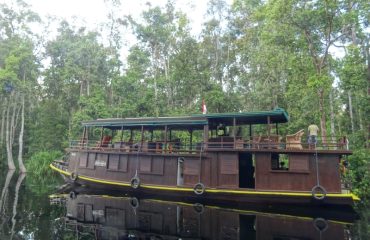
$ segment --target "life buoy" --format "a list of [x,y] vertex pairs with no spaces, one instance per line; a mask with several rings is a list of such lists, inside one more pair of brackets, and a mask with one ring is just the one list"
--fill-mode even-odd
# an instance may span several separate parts
[[139,178],[135,176],[136,177],[134,177],[130,180],[130,184],[132,188],[136,189],[139,188],[140,184],[140,180]]
[[74,172],[73,171],[70,175],[70,178],[72,181],[76,181],[78,178],[78,174]]
[[138,208],[140,204],[139,205],[139,200],[135,197],[131,197],[129,202],[131,207],[134,209]]
[[193,207],[196,213],[201,214],[204,212],[204,205],[199,203],[195,203],[194,205],[193,203]]
[[198,195],[202,195],[204,193],[205,189],[205,188],[204,184],[203,184],[199,182],[200,183],[195,184],[195,186],[193,188],[194,193]]
[[322,218],[315,218],[313,222],[313,224],[317,231],[322,232],[326,231],[328,228],[328,224],[326,220]]
[[69,197],[72,199],[76,199],[77,197],[77,193],[74,191],[72,191],[69,193]]
[[326,196],[327,192],[324,187],[320,185],[317,185],[313,187],[311,191],[313,198],[315,198],[317,200],[323,200]]

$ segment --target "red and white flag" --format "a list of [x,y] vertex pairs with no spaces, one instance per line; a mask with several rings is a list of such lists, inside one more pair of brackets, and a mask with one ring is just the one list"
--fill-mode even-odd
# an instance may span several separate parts
[[207,114],[207,110],[204,98],[202,101],[202,112],[203,114]]

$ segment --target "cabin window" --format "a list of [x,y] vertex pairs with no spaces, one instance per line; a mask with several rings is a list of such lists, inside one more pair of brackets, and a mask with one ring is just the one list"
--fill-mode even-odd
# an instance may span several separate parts
[[289,170],[289,156],[286,154],[272,153],[271,156],[271,170]]

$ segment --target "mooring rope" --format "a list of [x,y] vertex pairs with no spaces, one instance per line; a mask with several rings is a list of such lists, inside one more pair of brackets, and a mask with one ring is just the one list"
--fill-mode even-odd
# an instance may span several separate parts
[[198,195],[202,195],[203,194],[205,190],[205,186],[204,185],[201,181],[202,164],[202,158],[203,146],[204,142],[203,144],[202,142],[200,152],[199,165],[200,163],[198,178],[198,183],[195,184],[193,189],[194,193]]
[[[327,193],[324,187],[320,185],[319,171],[318,154],[317,147],[317,143],[316,139],[314,144],[315,150],[315,152],[314,157],[315,155],[316,171],[316,182],[317,184],[312,188],[311,192],[313,197],[318,200],[323,200],[326,196]],[[321,195],[319,197],[316,192],[320,193],[321,191]]]

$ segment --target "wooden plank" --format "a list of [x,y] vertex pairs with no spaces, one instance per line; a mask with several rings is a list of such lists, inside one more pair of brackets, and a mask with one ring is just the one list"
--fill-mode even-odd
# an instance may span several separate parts
[[108,169],[111,170],[118,170],[119,166],[119,160],[120,156],[117,154],[110,154],[109,157]]
[[139,161],[140,161],[140,166],[139,168],[141,172],[151,172],[152,170],[152,157],[150,156],[142,156]]
[[87,153],[80,153],[79,160],[79,167],[85,168],[87,167],[87,163],[88,155]]
[[87,168],[94,169],[95,169],[95,165],[96,153],[89,153],[88,155],[88,159]]
[[153,174],[162,175],[164,174],[164,158],[163,156],[159,156],[157,157],[153,157],[152,162],[152,172]]
[[289,170],[292,171],[309,171],[309,155],[297,154],[293,155],[291,155],[289,159]]
[[94,165],[98,167],[105,167],[107,166],[108,158],[108,154],[104,153],[99,153],[96,155],[96,159]]
[[119,171],[123,172],[127,172],[128,170],[128,160],[129,156],[127,155],[122,155],[120,156],[119,165]]
[[238,160],[236,156],[236,154],[221,154],[219,155],[220,165],[220,173],[223,174],[238,174]]
[[184,164],[184,174],[187,175],[194,175],[198,176],[199,174],[199,160],[197,159],[185,159]]

